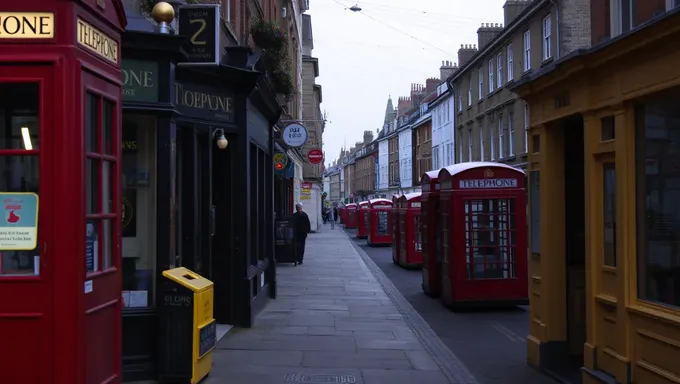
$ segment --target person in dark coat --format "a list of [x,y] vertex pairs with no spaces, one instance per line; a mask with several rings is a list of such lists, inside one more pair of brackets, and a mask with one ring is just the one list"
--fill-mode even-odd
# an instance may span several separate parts
[[297,203],[295,207],[296,211],[293,215],[295,218],[295,229],[297,246],[298,258],[298,262],[302,265],[304,256],[307,235],[311,232],[311,226],[309,218],[307,214],[303,211],[303,207],[302,203]]

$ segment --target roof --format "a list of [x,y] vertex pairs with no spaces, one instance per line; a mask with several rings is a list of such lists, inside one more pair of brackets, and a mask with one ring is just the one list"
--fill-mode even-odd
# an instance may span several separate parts
[[430,180],[434,179],[438,179],[439,171],[440,170],[431,170],[433,171],[428,171],[424,173],[421,177],[421,181],[426,174]]
[[403,196],[405,197],[407,201],[420,197],[422,194],[422,192],[413,192],[405,195]]
[[378,198],[369,200],[370,205],[381,202],[390,203],[391,205],[392,201],[391,200],[384,198]]
[[443,170],[447,170],[450,175],[454,175],[473,169],[485,167],[505,168],[511,170],[524,174],[524,171],[520,169],[503,163],[491,162],[483,162],[467,162],[450,165],[443,168],[439,171],[439,175]]

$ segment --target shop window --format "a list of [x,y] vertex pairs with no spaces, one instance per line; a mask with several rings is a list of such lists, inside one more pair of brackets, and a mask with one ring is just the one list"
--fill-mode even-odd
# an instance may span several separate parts
[[516,256],[515,199],[472,199],[465,201],[466,263],[467,279],[511,279],[516,277]]
[[[39,106],[40,92],[38,83],[2,83],[0,87],[0,192],[6,193],[19,192],[39,194],[40,184],[39,141]],[[8,251],[0,251],[0,276],[32,276],[39,275],[39,246],[32,250]]]
[[614,116],[608,116],[601,119],[601,141],[607,141],[615,139],[615,120]]
[[603,166],[603,227],[604,225],[603,241],[604,265],[609,266],[616,267],[617,263],[616,252],[616,184],[615,163],[605,163]]
[[680,114],[677,108],[680,93],[677,89],[637,107],[636,110],[636,200],[638,279],[638,295],[640,299],[680,308],[680,200],[678,196],[680,192]]
[[156,121],[154,116],[126,114],[123,124],[122,145],[123,172],[122,177],[122,265],[124,303],[126,308],[136,308],[153,306],[157,259],[156,244],[157,235],[156,230],[156,181],[155,177],[156,161]]
[[540,254],[541,237],[540,226],[541,226],[540,219],[540,171],[536,170],[530,172],[529,179],[529,197],[530,221],[531,243],[531,254]]

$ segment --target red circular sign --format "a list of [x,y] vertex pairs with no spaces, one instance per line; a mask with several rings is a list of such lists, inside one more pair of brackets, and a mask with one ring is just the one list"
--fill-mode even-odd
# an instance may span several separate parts
[[322,162],[323,160],[323,152],[319,149],[313,149],[308,152],[308,159],[311,164],[318,164]]

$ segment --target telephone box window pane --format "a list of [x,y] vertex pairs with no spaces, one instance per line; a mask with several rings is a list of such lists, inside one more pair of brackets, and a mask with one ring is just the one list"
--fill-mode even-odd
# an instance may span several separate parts
[[38,122],[39,90],[39,85],[36,83],[2,83],[0,86],[0,149],[31,150],[37,150],[39,147],[39,126]]
[[378,211],[377,214],[377,234],[381,236],[384,236],[389,234],[389,230],[388,221],[389,217],[388,212],[384,211]]
[[114,104],[108,100],[104,100],[103,103],[102,126],[104,139],[103,146],[103,153],[109,155],[113,155],[113,118]]
[[97,206],[97,200],[98,192],[99,188],[97,187],[99,170],[98,169],[98,160],[87,158],[86,161],[86,209],[88,214],[98,213]]
[[113,209],[112,195],[113,183],[113,178],[114,174],[113,172],[114,166],[111,162],[103,161],[102,164],[102,209],[103,213],[111,213]]
[[478,199],[478,200],[465,200],[466,255],[467,271],[467,279],[510,279],[515,278],[515,251],[512,236],[516,229],[510,217],[515,215],[515,199]]
[[94,153],[99,152],[97,143],[99,136],[97,126],[98,117],[97,102],[97,97],[89,93],[86,94],[85,113],[85,129],[86,151]]
[[102,235],[103,239],[102,250],[102,255],[103,269],[109,268],[113,266],[113,261],[112,257],[113,253],[113,239],[114,237],[112,221],[110,220],[102,220]]
[[604,210],[603,214],[604,228],[603,240],[604,246],[604,265],[609,266],[616,267],[617,263],[616,256],[616,205],[615,200],[616,196],[615,192],[616,176],[614,163],[608,163],[603,165],[603,204]]
[[85,257],[86,272],[89,273],[99,270],[99,221],[89,220],[86,223]]
[[[414,219],[415,242],[415,251],[418,252],[422,252],[423,236],[422,237],[423,232],[422,223],[423,223],[420,216],[415,214]],[[385,211],[385,215],[387,214]]]

